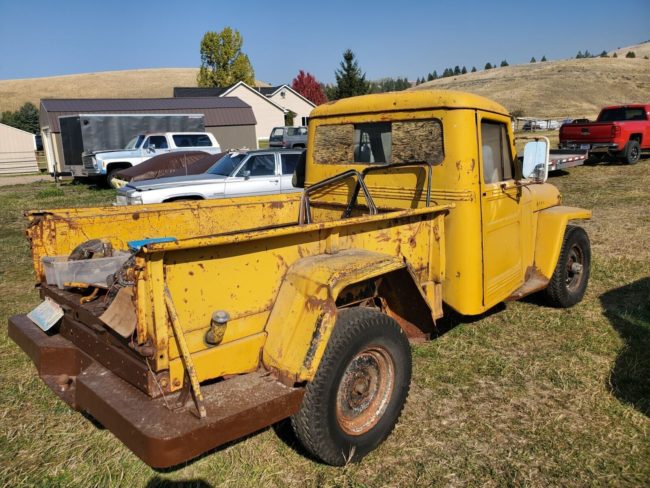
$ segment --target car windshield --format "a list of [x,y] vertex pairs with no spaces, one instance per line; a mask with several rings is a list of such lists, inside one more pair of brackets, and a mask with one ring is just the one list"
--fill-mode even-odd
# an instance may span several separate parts
[[206,173],[226,176],[230,176],[240,163],[246,155],[242,153],[232,153],[227,155],[222,158],[209,169]]
[[145,137],[144,135],[137,135],[139,136],[135,137],[128,142],[125,148],[125,149],[129,150],[132,149],[136,149],[140,147]]

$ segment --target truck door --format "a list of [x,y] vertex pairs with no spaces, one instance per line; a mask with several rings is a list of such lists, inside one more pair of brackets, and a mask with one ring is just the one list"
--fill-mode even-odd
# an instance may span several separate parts
[[276,193],[280,193],[280,177],[278,169],[275,154],[258,154],[252,155],[247,159],[234,176],[227,178],[225,191],[226,197],[230,197]]
[[481,202],[483,249],[483,300],[486,307],[494,305],[505,299],[523,283],[523,249],[521,235],[521,207],[523,188],[515,184],[515,170],[508,128],[509,121],[506,117],[484,116],[478,114],[479,152],[481,160]]
[[167,140],[165,136],[159,135],[161,136],[149,136],[144,142],[142,147],[144,151],[143,156],[146,158],[169,152],[169,148]]

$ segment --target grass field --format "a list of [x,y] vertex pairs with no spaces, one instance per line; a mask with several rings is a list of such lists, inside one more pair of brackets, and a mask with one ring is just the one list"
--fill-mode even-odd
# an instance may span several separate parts
[[548,309],[533,299],[502,306],[487,315],[471,319],[446,318],[440,329],[447,332],[432,342],[414,347],[414,380],[405,412],[391,437],[360,464],[334,469],[306,458],[284,423],[224,447],[176,469],[156,472],[143,464],[110,433],[63,404],[38,378],[30,360],[6,336],[6,320],[12,314],[26,312],[37,303],[22,215],[25,209],[110,203],[114,192],[70,185],[60,187],[47,183],[0,188],[0,346],[0,486],[82,486],[180,486],[182,481],[196,487],[225,486],[369,487],[374,486],[648,486],[650,482],[650,176],[650,159],[633,166],[615,164],[575,168],[550,180],[562,190],[565,204],[594,209],[594,219],[585,224],[593,246],[592,278],[584,301],[570,310]]

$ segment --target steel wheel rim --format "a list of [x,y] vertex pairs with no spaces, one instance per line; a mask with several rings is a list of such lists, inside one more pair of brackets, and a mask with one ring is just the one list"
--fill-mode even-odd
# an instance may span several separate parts
[[578,288],[582,280],[584,265],[584,254],[582,250],[579,246],[575,245],[571,247],[568,255],[567,266],[567,272],[565,284],[568,290],[573,291]]
[[393,358],[383,346],[372,346],[357,354],[349,363],[340,381],[336,401],[336,416],[339,425],[344,432],[350,435],[361,435],[367,432],[377,424],[385,412],[392,396],[395,379],[395,368]]
[[638,156],[640,151],[639,147],[635,146],[634,146],[631,151],[630,153],[631,159],[635,160]]

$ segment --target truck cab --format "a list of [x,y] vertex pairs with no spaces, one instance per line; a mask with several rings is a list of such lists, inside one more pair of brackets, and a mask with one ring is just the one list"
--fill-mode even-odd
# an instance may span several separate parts
[[[561,237],[569,219],[589,218],[589,211],[562,206],[559,191],[544,178],[525,178],[517,158],[510,116],[505,108],[485,98],[465,93],[421,91],[402,95],[371,95],[343,100],[318,107],[311,112],[305,187],[349,169],[368,173],[364,179],[377,207],[416,208],[426,205],[426,172],[424,167],[405,167],[379,171],[373,169],[389,163],[406,163],[421,159],[431,165],[430,204],[453,205],[445,220],[447,273],[443,286],[443,301],[459,312],[468,315],[480,314],[502,301],[517,298],[546,287],[553,274],[561,245]],[[338,205],[347,199],[346,192],[340,186],[323,190],[316,200]]]
[[105,177],[107,183],[111,186],[116,173],[122,170],[136,165],[158,155],[174,151],[185,151],[198,148],[203,151],[213,154],[221,152],[219,144],[213,135],[208,132],[164,132],[160,133],[146,133],[137,135],[128,142],[124,149],[115,151],[102,151],[82,155],[84,176],[96,177],[100,176]]

